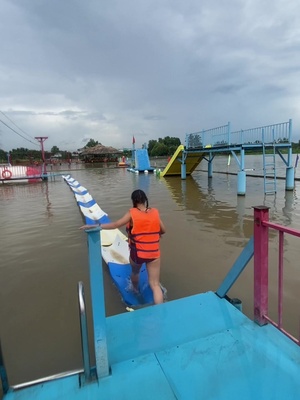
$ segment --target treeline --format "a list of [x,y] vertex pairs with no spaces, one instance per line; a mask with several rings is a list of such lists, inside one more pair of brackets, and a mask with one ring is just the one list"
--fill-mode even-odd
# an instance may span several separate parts
[[[171,137],[167,136],[164,138],[160,138],[157,140],[150,140],[148,144],[148,152],[150,156],[169,156],[173,154],[181,143],[179,138]],[[1,149],[0,150],[0,163],[24,161],[31,162],[38,161],[42,161],[42,157],[41,150],[33,150],[21,147],[22,148],[13,149],[8,153]],[[50,158],[59,154],[59,158],[62,160],[67,160],[72,158],[72,153],[68,151],[60,150],[57,146],[53,146],[50,151],[44,151],[46,160]],[[93,147],[100,143],[91,138],[85,147]],[[131,150],[127,149],[123,151],[125,156],[131,156]]]
[[[160,138],[157,140],[150,140],[148,143],[148,153],[150,157],[161,156],[170,156],[174,154],[177,148],[181,143],[180,139],[175,137],[166,136],[165,138]],[[26,161],[31,162],[38,161],[42,161],[42,157],[41,150],[34,150],[21,147],[22,148],[12,149],[9,154],[0,148],[0,163],[5,163],[9,160],[11,162]],[[53,146],[50,152],[45,150],[45,156],[46,160],[58,154],[61,160],[67,160],[71,159],[73,154],[68,151],[60,150],[57,146]],[[297,143],[292,143],[292,152],[295,154],[300,154],[300,141]],[[93,147],[99,143],[92,138],[86,146],[87,147]],[[124,151],[124,156],[131,156],[131,151],[128,149]],[[283,149],[282,152],[286,152]]]
[[300,153],[300,139],[298,143],[293,143],[292,141],[292,151],[295,155],[296,154]]
[[166,136],[165,138],[160,138],[157,140],[150,140],[148,144],[148,152],[149,156],[153,157],[156,156],[169,156],[173,155],[178,147],[181,143],[180,139],[179,138]]
[[[1,149],[0,150],[0,163],[13,162],[24,161],[33,162],[38,161],[38,162],[42,161],[42,155],[41,150],[34,150],[21,147],[22,148],[13,149],[8,153]],[[61,159],[66,160],[72,157],[70,151],[60,151],[55,145],[51,150],[51,152],[46,151],[44,152],[46,160],[57,153],[61,154]]]

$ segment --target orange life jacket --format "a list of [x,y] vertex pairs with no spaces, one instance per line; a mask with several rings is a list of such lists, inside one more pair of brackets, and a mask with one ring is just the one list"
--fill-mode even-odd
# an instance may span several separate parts
[[138,257],[146,259],[154,259],[160,257],[160,249],[159,245],[160,235],[160,218],[158,210],[154,208],[148,209],[147,212],[140,211],[138,208],[130,208],[130,213],[132,222],[132,226],[127,228],[128,233],[129,245],[131,249],[135,249]]

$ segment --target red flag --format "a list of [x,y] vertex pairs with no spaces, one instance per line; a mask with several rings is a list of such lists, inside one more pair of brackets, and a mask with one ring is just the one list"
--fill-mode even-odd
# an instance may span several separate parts
[[132,144],[135,144],[135,137],[133,136]]

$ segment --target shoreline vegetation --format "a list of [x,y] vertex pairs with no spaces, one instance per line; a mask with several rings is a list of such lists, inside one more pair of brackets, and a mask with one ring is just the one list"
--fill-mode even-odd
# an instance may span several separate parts
[[[15,151],[13,150],[9,155],[2,150],[0,150],[0,164],[7,164],[9,159],[10,165],[22,165],[26,166],[35,165],[39,165],[43,163],[42,157],[40,151],[24,149],[18,149]],[[119,162],[120,157],[113,155],[110,157],[85,159],[81,159],[78,153],[63,152],[60,157],[52,156],[46,152],[46,165],[56,165],[80,163],[87,164],[92,164],[115,163]],[[171,148],[165,149],[164,154],[152,155],[149,148],[148,150],[150,160],[162,159],[166,159],[174,154],[174,152],[170,153]],[[292,143],[292,154],[300,154],[300,143]],[[262,155],[262,151],[253,150],[248,150],[245,155]],[[222,157],[231,155],[231,151],[226,151],[214,154],[217,157]],[[129,161],[132,156],[132,152],[130,150],[126,150],[123,154]],[[281,149],[281,154],[288,154],[288,149]],[[267,149],[265,153],[269,154],[273,153],[273,149]],[[23,150],[20,152],[17,150]],[[174,150],[172,146],[172,151]]]

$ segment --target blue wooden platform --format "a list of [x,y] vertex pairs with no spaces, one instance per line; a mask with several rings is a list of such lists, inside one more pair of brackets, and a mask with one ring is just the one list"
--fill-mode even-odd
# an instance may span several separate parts
[[89,399],[152,399],[196,399],[237,400],[279,399],[298,400],[300,392],[300,348],[293,342],[271,325],[259,326],[249,319],[225,299],[220,299],[214,292],[209,292],[106,318],[108,355],[111,372],[109,376],[89,384],[80,386],[80,378],[78,374],[33,386],[19,391],[10,389],[3,399],[34,400],[70,399],[74,400]]

